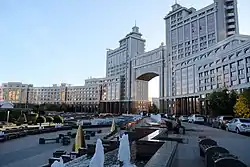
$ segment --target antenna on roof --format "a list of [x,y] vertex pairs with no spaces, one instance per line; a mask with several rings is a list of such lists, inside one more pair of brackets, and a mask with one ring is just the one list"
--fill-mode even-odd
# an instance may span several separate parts
[[136,19],[135,21],[135,28],[136,26]]
[[177,0],[175,0],[175,4],[177,4]]

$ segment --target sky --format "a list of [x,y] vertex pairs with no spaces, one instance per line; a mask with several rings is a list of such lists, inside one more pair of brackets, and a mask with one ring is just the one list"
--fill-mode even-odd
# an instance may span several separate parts
[[[106,48],[114,49],[118,47],[118,41],[130,32],[136,21],[138,27],[146,40],[146,52],[160,46],[161,42],[165,42],[165,29],[163,17],[170,11],[175,0],[105,0],[35,0],[0,0],[0,53],[2,73],[0,78],[0,82],[21,82],[38,86],[48,86],[53,84],[68,83],[74,85],[84,85],[84,80],[90,77],[105,77]],[[243,34],[250,34],[250,23],[248,17],[250,13],[249,8],[250,4],[250,0],[238,0],[240,31]],[[199,9],[214,2],[212,0],[178,0],[178,3],[189,8],[193,6],[197,9]],[[158,97],[159,93],[158,78],[151,80],[149,84],[149,96]]]

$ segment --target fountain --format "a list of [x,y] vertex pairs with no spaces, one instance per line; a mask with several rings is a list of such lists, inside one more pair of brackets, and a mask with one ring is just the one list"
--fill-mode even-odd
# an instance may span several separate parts
[[121,163],[122,165],[120,166],[127,167],[135,167],[135,165],[132,165],[130,161],[130,147],[129,143],[128,134],[124,134],[120,140],[120,142],[118,154],[118,159]]
[[53,167],[65,167],[65,164],[64,166],[63,161],[61,157],[59,163],[58,161],[54,161],[54,163],[50,166]]
[[104,148],[102,144],[102,141],[99,139],[97,139],[96,147],[95,149],[95,153],[90,162],[89,167],[103,167],[104,165]]

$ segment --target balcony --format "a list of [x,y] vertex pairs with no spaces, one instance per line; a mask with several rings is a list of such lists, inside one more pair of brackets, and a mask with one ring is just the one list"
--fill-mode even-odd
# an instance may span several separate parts
[[227,13],[227,15],[225,16],[230,17],[234,17],[236,15],[233,13]]
[[234,6],[232,5],[228,5],[230,6],[226,6],[226,9],[234,9]]
[[235,29],[235,25],[234,24],[232,25],[228,25],[228,29]]
[[235,34],[235,31],[228,31],[227,35],[230,36]]
[[228,19],[227,22],[230,23],[234,23],[235,21],[235,19]]

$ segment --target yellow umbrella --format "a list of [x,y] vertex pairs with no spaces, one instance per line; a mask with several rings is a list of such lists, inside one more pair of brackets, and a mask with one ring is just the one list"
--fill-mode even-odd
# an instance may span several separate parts
[[74,148],[75,152],[78,152],[79,148],[85,148],[86,146],[85,140],[84,137],[84,133],[81,125],[79,125],[75,139],[75,147]]

